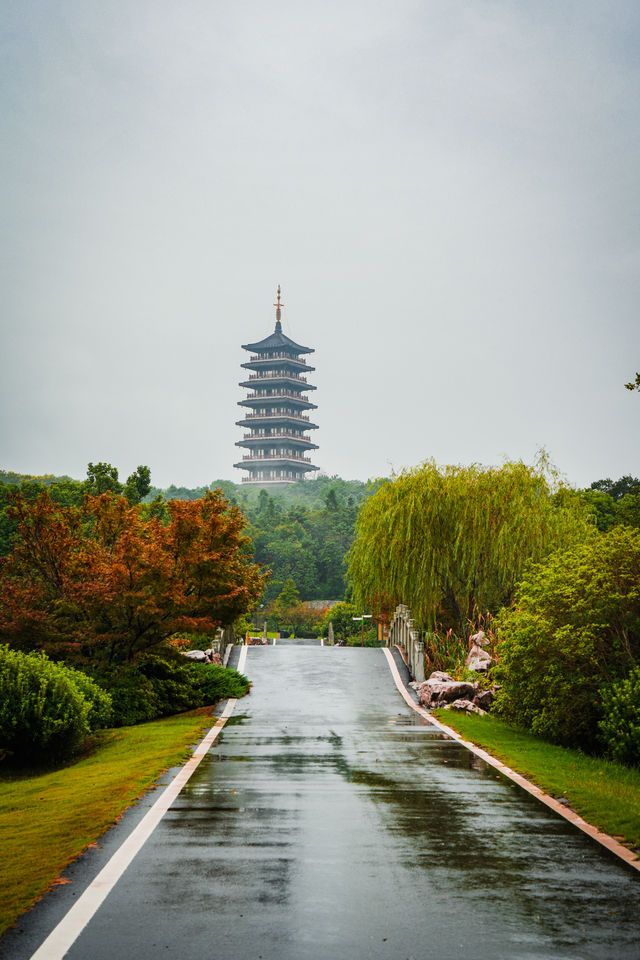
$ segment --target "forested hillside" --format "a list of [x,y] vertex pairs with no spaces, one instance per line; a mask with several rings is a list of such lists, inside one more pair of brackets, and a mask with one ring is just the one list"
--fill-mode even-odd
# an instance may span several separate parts
[[302,600],[332,599],[337,600],[345,598],[347,568],[345,557],[352,543],[359,504],[379,487],[382,481],[368,483],[336,477],[323,476],[284,487],[269,489],[216,480],[207,488],[188,489],[173,486],[163,490],[152,487],[145,501],[161,496],[165,499],[197,499],[208,489],[221,489],[231,502],[241,508],[250,522],[249,532],[254,544],[254,559],[271,570],[272,574],[264,599],[265,604],[277,597],[288,579],[293,579]]

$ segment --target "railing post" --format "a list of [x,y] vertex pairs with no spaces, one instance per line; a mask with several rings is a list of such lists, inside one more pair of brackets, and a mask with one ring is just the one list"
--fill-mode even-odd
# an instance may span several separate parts
[[416,641],[416,663],[414,673],[414,677],[417,682],[422,682],[425,680],[424,655],[425,646],[423,641]]

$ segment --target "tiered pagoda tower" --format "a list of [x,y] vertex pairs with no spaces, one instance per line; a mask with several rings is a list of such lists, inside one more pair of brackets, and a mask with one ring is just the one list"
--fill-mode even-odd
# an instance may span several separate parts
[[316,369],[308,365],[302,355],[313,353],[313,349],[295,343],[282,332],[280,286],[277,293],[275,332],[259,342],[242,345],[251,355],[248,361],[240,366],[250,371],[248,378],[238,385],[252,391],[238,404],[246,408],[245,417],[236,423],[248,431],[236,445],[249,450],[235,466],[249,472],[241,481],[261,485],[292,483],[318,468],[305,453],[318,448],[306,433],[318,426],[310,421],[307,411],[317,408],[305,394],[317,388],[307,382],[306,374]]

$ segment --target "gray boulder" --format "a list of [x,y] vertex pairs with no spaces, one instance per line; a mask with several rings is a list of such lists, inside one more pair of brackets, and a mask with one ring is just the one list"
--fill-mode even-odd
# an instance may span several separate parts
[[191,650],[189,651],[185,651],[183,655],[194,662],[199,663],[207,663],[207,657],[205,651],[199,650]]
[[491,689],[486,689],[478,692],[473,700],[474,704],[484,711],[488,711],[490,708],[495,698],[495,692]]
[[465,661],[465,665],[468,669],[480,672],[486,672],[495,662],[489,653],[480,646],[474,643],[469,652]]
[[476,713],[480,715],[485,715],[486,711],[482,709],[469,700],[462,698],[454,701],[446,705],[443,709],[450,709],[472,713]]
[[453,682],[454,678],[446,672],[442,671],[433,671],[426,682],[432,681],[447,682]]
[[421,705],[428,707],[452,702],[461,698],[473,698],[476,692],[473,684],[465,681],[445,680],[434,679],[433,675],[419,687],[419,697]]
[[490,641],[486,636],[482,629],[475,634],[470,637],[472,644],[482,647],[489,645]]

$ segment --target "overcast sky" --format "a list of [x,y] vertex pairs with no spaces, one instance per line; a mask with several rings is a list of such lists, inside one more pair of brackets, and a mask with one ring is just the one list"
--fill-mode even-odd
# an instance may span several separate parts
[[574,485],[640,471],[640,396],[622,388],[640,369],[640,6],[637,1],[439,0],[227,0],[4,0],[0,68],[3,350],[0,468],[84,477],[87,461],[108,460],[124,475],[147,463],[156,485],[197,485],[242,476],[232,465],[239,455],[242,343],[259,340],[273,331],[275,286],[282,284],[284,332],[314,349],[317,463],[324,472],[362,480],[434,458],[440,463],[532,461],[540,445]]

